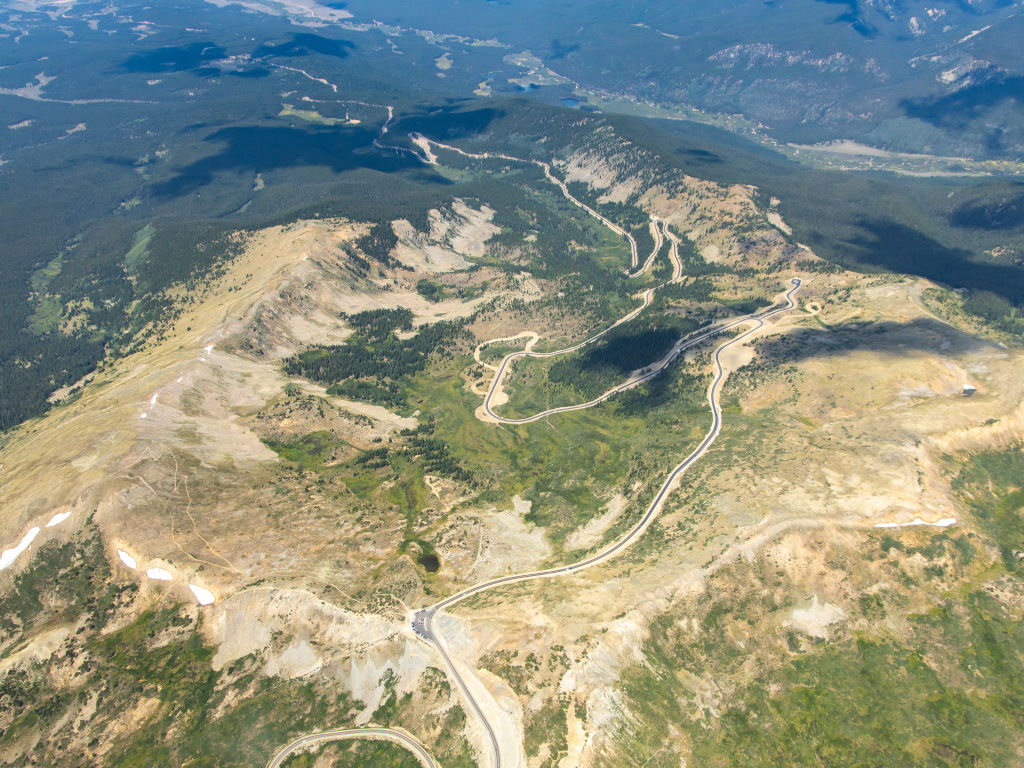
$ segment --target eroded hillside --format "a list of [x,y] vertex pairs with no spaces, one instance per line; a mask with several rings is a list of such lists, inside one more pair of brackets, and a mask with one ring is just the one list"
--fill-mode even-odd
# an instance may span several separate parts
[[[666,357],[680,338],[778,303],[793,278],[802,280],[794,311],[775,315],[744,345],[725,352],[724,429],[640,539],[620,556],[583,573],[489,590],[438,616],[445,642],[499,739],[503,766],[704,764],[742,753],[752,765],[823,758],[850,742],[899,744],[892,729],[914,728],[921,736],[892,759],[943,765],[992,754],[991,733],[1010,729],[998,755],[1020,759],[1012,681],[1023,667],[1014,623],[1020,614],[1019,445],[1024,358],[1017,347],[970,324],[952,295],[914,279],[840,272],[788,238],[785,223],[750,187],[718,185],[676,172],[607,129],[561,144],[551,165],[565,192],[529,163],[471,158],[434,145],[440,172],[457,175],[471,192],[425,214],[376,224],[312,219],[245,234],[241,253],[150,344],[101,371],[76,397],[14,433],[3,449],[3,541],[12,545],[40,529],[3,571],[0,750],[11,764],[171,764],[262,765],[291,738],[315,731],[372,724],[411,732],[446,766],[489,764],[485,730],[435,651],[409,627],[412,612],[484,579],[571,562],[615,540],[633,524],[671,468],[702,440],[711,422],[706,393],[722,334],[690,347],[663,372],[593,407],[511,426],[481,421],[477,411],[503,356],[526,345],[541,352],[583,340],[637,308],[650,288],[650,305],[597,343],[560,357],[523,359],[506,376],[500,414],[518,416],[589,399]],[[395,746],[327,746],[323,760],[407,759]],[[935,709],[926,729],[882,677],[908,681]],[[621,237],[580,204],[620,225],[637,242],[637,265]]]

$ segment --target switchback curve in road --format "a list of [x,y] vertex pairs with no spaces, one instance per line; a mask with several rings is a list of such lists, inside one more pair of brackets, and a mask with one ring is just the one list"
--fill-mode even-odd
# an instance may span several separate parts
[[440,768],[427,749],[416,739],[403,731],[387,728],[366,727],[353,729],[342,729],[311,734],[296,739],[281,749],[268,764],[266,768],[279,768],[287,758],[297,751],[305,747],[336,741],[352,739],[372,739],[392,741],[408,749],[425,768]]
[[[418,133],[411,134],[414,143],[424,150],[424,156],[416,155],[424,164],[437,165],[437,160],[430,150],[431,146],[454,152],[470,159],[499,159],[514,162],[532,164],[541,168],[547,180],[559,188],[565,198],[596,219],[603,225],[626,240],[630,248],[631,260],[630,269],[623,271],[628,278],[639,277],[647,272],[661,249],[663,241],[657,226],[662,221],[655,217],[651,217],[650,225],[654,243],[651,253],[641,266],[639,262],[639,251],[635,238],[626,230],[613,222],[593,208],[571,194],[566,183],[553,174],[551,165],[545,161],[529,158],[521,158],[500,153],[472,153],[455,146],[431,139]],[[667,224],[664,228],[667,234]]]
[[[591,402],[546,411],[523,420],[502,419],[490,411],[489,401],[510,360],[526,354],[548,357],[574,351],[602,337],[615,327],[634,318],[649,305],[658,286],[644,291],[642,304],[609,327],[580,343],[556,352],[537,353],[527,350],[505,356],[484,401],[484,411],[495,421],[501,423],[525,423],[570,410],[591,407],[620,391],[655,376],[675,359],[682,350],[712,336],[746,323],[752,324],[749,329],[717,347],[714,353],[715,374],[708,388],[708,402],[712,412],[712,424],[701,443],[669,473],[640,519],[619,539],[590,557],[569,565],[491,579],[469,587],[415,613],[412,624],[413,631],[436,649],[480,722],[490,743],[494,768],[502,768],[501,753],[496,732],[445,648],[444,640],[434,629],[433,620],[438,613],[470,597],[503,585],[572,574],[600,564],[622,552],[643,533],[660,511],[681,475],[703,456],[721,431],[722,415],[719,399],[720,389],[726,375],[721,359],[723,350],[743,341],[763,326],[768,318],[796,307],[793,296],[802,283],[794,277],[785,295],[786,304],[740,318],[680,341],[675,349],[654,369],[638,375]],[[661,246],[661,237],[655,237],[655,249],[638,271],[637,244],[629,233],[571,195],[565,183],[553,175],[549,163],[493,153],[471,153],[413,133],[413,142],[425,150],[426,159],[417,155],[424,163],[437,163],[429,150],[430,144],[473,158],[530,162],[541,166],[547,179],[559,187],[563,195],[630,243],[632,270],[625,273],[631,277],[642,275],[651,266]],[[321,732],[300,737],[282,749],[269,764],[267,768],[278,768],[293,751],[310,744],[353,738],[383,738],[399,743],[411,750],[426,768],[438,768],[428,751],[410,735],[393,729],[371,727]],[[660,227],[670,243],[674,282],[682,277],[682,265],[678,255],[678,242],[665,221],[652,217],[652,224]]]
[[514,574],[489,580],[467,588],[444,599],[425,610],[432,615],[438,611],[452,606],[471,596],[501,585],[541,578],[558,576],[577,572],[601,563],[628,547],[656,516],[675,483],[683,473],[705,453],[720,433],[722,424],[722,413],[719,401],[720,389],[726,375],[721,359],[722,352],[731,346],[741,343],[762,327],[768,318],[794,309],[796,304],[792,297],[801,285],[801,281],[795,277],[791,282],[791,287],[785,294],[786,304],[761,313],[745,317],[707,334],[719,333],[743,323],[751,323],[751,327],[716,348],[713,357],[715,373],[708,389],[707,400],[712,412],[712,424],[700,444],[684,459],[671,470],[638,522],[618,540],[596,554],[574,564],[520,574]]
[[[677,282],[682,278],[682,264],[678,254],[679,239],[671,232],[667,221],[652,216],[652,226],[663,231],[670,244],[670,260],[673,266],[672,277],[665,283],[645,290],[641,295],[641,304],[606,328],[571,346],[558,350],[546,352],[533,352],[532,347],[539,339],[535,332],[525,331],[513,336],[487,340],[478,345],[474,352],[474,358],[481,363],[480,352],[484,347],[528,335],[534,337],[524,350],[508,354],[498,366],[477,416],[483,420],[495,423],[514,424],[526,424],[554,414],[589,408],[602,402],[615,394],[652,378],[676,359],[682,350],[742,322],[745,318],[734,321],[723,327],[717,325],[711,330],[691,340],[680,339],[665,358],[654,366],[636,373],[626,381],[588,402],[550,409],[526,418],[514,419],[499,416],[491,409],[497,405],[492,402],[501,388],[511,362],[522,357],[547,358],[576,351],[598,340],[617,327],[632,320],[650,305],[657,290],[665,285]],[[649,267],[650,261],[661,248],[661,238],[644,269]]]
[[496,733],[446,651],[443,639],[433,628],[433,619],[438,613],[470,597],[500,586],[545,578],[551,578],[577,573],[602,563],[619,554],[638,539],[659,513],[678,480],[711,447],[721,430],[722,413],[719,401],[720,390],[726,374],[721,358],[722,352],[731,346],[742,342],[762,327],[768,318],[796,308],[793,296],[802,283],[795,277],[785,295],[785,305],[742,318],[713,332],[719,333],[742,323],[752,323],[750,328],[716,348],[713,358],[715,373],[708,389],[708,400],[712,413],[712,424],[700,444],[684,459],[671,470],[641,517],[622,537],[595,554],[573,564],[519,574],[513,574],[488,580],[462,590],[415,614],[413,621],[413,630],[437,649],[484,728],[492,747],[494,768],[501,768],[501,754]]

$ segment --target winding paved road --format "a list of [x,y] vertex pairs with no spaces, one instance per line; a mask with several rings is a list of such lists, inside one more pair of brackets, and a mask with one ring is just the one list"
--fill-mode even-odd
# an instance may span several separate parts
[[720,433],[722,424],[722,411],[718,401],[721,385],[725,377],[725,371],[721,361],[721,353],[730,346],[740,343],[763,326],[768,318],[795,308],[796,304],[792,297],[802,283],[795,277],[785,295],[786,304],[760,313],[747,316],[695,339],[691,343],[744,323],[753,323],[749,329],[716,348],[714,355],[715,374],[708,390],[708,402],[712,411],[712,424],[701,443],[669,473],[644,514],[624,536],[597,554],[573,564],[537,571],[500,577],[469,587],[442,600],[429,608],[417,612],[414,629],[423,628],[425,637],[431,635],[430,619],[438,611],[448,608],[469,597],[500,585],[541,578],[558,576],[576,572],[591,567],[608,559],[629,546],[657,514],[676,480],[707,451]]
[[[630,278],[641,276],[648,270],[661,248],[661,235],[656,232],[654,237],[655,243],[651,253],[638,270],[639,259],[638,246],[633,236],[627,231],[613,222],[585,203],[573,196],[564,182],[552,173],[551,165],[544,161],[528,158],[523,158],[497,153],[472,153],[455,146],[434,140],[414,132],[411,137],[417,145],[425,149],[426,156],[417,155],[424,164],[434,165],[438,162],[429,152],[429,147],[433,146],[450,151],[471,159],[500,159],[509,161],[536,165],[542,169],[546,179],[558,187],[565,198],[595,218],[611,231],[627,240],[631,254],[631,269],[624,272]],[[660,221],[652,217],[651,224]]]
[[[603,330],[576,344],[556,351],[536,352],[529,348],[507,355],[501,362],[487,392],[482,406],[485,414],[497,423],[522,424],[533,422],[550,415],[592,407],[606,400],[615,394],[652,378],[676,359],[681,351],[711,336],[746,321],[744,317],[725,326],[717,325],[696,338],[680,340],[663,360],[653,368],[641,369],[642,373],[636,373],[626,381],[588,402],[550,409],[526,418],[515,419],[498,416],[492,409],[493,398],[501,388],[511,362],[522,357],[547,358],[576,351],[598,340],[617,327],[632,320],[650,305],[657,290],[665,285],[677,282],[682,278],[682,264],[678,254],[679,241],[671,231],[666,221],[652,217],[652,229],[659,232],[654,251],[639,274],[649,268],[651,262],[660,250],[662,242],[661,231],[670,243],[670,257],[673,267],[672,277],[665,283],[645,290],[641,295],[642,301],[638,307]],[[474,357],[480,362],[479,352],[485,347],[495,343],[509,341],[533,333],[523,332],[515,336],[487,340],[476,347]]]
[[[509,354],[501,362],[485,398],[483,406],[485,413],[496,422],[504,424],[524,424],[534,422],[552,415],[589,408],[603,402],[616,394],[653,378],[675,361],[681,352],[709,338],[760,317],[767,317],[777,311],[784,311],[792,307],[785,306],[760,315],[756,314],[742,317],[727,323],[718,325],[680,340],[664,358],[652,367],[646,367],[631,375],[629,379],[588,402],[552,408],[527,417],[513,418],[499,416],[492,409],[491,402],[508,370],[508,365],[514,360],[525,357],[548,357],[572,351],[592,342],[604,335],[610,328],[594,337],[574,347],[554,352],[539,353],[526,350]],[[792,293],[792,288],[787,297]]]
[[[495,730],[458,670],[433,622],[438,613],[472,596],[503,585],[576,573],[604,562],[622,552],[642,534],[657,515],[680,476],[705,454],[722,429],[722,413],[719,401],[720,389],[726,375],[720,358],[724,350],[743,341],[763,326],[768,318],[795,308],[793,296],[802,283],[795,277],[785,295],[785,304],[719,325],[682,340],[653,368],[637,374],[590,402],[548,410],[522,419],[507,419],[493,413],[490,403],[511,360],[524,356],[549,357],[575,351],[601,338],[614,328],[633,319],[648,306],[660,285],[643,291],[641,305],[604,330],[577,344],[558,351],[538,353],[527,350],[512,353],[503,358],[484,400],[483,408],[488,417],[499,423],[512,424],[528,423],[559,413],[591,407],[628,388],[654,377],[675,360],[684,349],[743,324],[750,323],[750,328],[716,348],[714,355],[715,374],[708,388],[708,402],[712,412],[712,424],[700,444],[669,473],[642,516],[622,537],[594,555],[569,565],[495,578],[464,589],[413,615],[412,630],[436,649],[483,728],[491,747],[494,768],[501,768],[502,756]],[[655,237],[655,249],[638,270],[637,244],[630,234],[570,194],[566,185],[551,173],[550,164],[496,153],[473,153],[414,134],[413,141],[426,150],[427,158],[417,155],[425,163],[436,163],[428,149],[432,145],[475,159],[502,159],[518,162],[529,162],[541,166],[548,180],[557,185],[568,199],[628,240],[631,250],[632,271],[625,272],[630,277],[642,275],[652,264],[662,245],[662,237]],[[437,768],[437,764],[421,743],[405,732],[384,728],[367,727],[314,733],[298,738],[279,751],[267,768],[278,768],[291,753],[309,745],[350,738],[379,738],[394,741],[410,749],[426,768]],[[678,242],[665,221],[652,217],[652,224],[669,240],[673,274],[667,284],[682,279],[682,265],[678,255]]]
[[349,739],[376,739],[396,742],[410,750],[426,768],[440,768],[424,746],[412,736],[402,731],[386,728],[365,727],[365,728],[335,730],[306,735],[295,740],[280,750],[268,764],[267,768],[279,768],[295,751],[308,746]]
[[[714,442],[721,430],[722,413],[719,401],[720,387],[726,375],[721,360],[721,353],[730,346],[740,343],[763,326],[768,318],[796,307],[793,296],[802,282],[795,277],[785,295],[786,304],[761,313],[742,318],[690,341],[686,346],[743,323],[753,323],[748,330],[719,346],[714,353],[715,374],[708,390],[708,401],[712,411],[712,424],[701,443],[669,473],[642,516],[624,536],[596,554],[570,565],[495,578],[464,589],[415,614],[412,628],[421,637],[434,645],[485,729],[492,747],[494,768],[501,768],[501,756],[496,734],[447,653],[443,640],[433,627],[433,619],[438,612],[449,608],[469,597],[500,586],[537,579],[557,577],[578,572],[597,565],[617,555],[629,546],[642,534],[659,512],[679,477],[702,456]],[[525,421],[532,421],[549,414],[545,412]],[[572,410],[568,408],[553,411]]]

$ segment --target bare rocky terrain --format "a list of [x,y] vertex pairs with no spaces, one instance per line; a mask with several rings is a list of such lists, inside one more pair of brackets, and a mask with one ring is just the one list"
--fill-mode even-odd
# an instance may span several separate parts
[[[97,373],[78,396],[13,432],[2,448],[3,547],[41,529],[0,575],[6,598],[0,641],[1,692],[4,762],[53,765],[59,750],[83,755],[83,764],[111,764],[145,748],[185,749],[195,705],[169,704],[148,659],[176,652],[202,673],[186,678],[216,701],[209,720],[259,734],[245,760],[262,765],[286,740],[305,731],[370,724],[402,726],[429,746],[443,765],[486,764],[485,734],[430,650],[409,628],[410,611],[482,579],[572,560],[617,536],[648,499],[653,483],[700,439],[711,417],[701,399],[710,366],[710,341],[676,364],[693,381],[639,418],[604,408],[520,428],[478,424],[472,414],[494,369],[471,357],[478,342],[533,330],[543,341],[581,335],[593,318],[559,306],[560,281],[524,274],[507,277],[479,260],[493,254],[499,211],[454,197],[447,209],[430,211],[429,232],[395,220],[395,264],[360,268],[351,254],[368,225],[338,219],[301,221],[246,234],[243,252],[200,295],[188,297],[165,337]],[[802,278],[798,311],[777,317],[746,345],[726,355],[725,424],[720,439],[688,475],[644,538],[619,558],[583,574],[497,589],[461,604],[442,620],[446,642],[524,767],[695,763],[736,712],[758,712],[749,691],[797,660],[854,654],[866,637],[913,645],[949,689],[970,688],[915,619],[958,590],[984,592],[1001,615],[1020,618],[1024,592],[989,523],[980,518],[982,483],[958,474],[977,455],[1019,450],[1024,398],[1024,354],[1006,340],[973,327],[948,294],[919,279],[833,270],[789,238],[748,187],[632,173],[642,154],[614,136],[563,157],[555,168],[604,202],[631,204],[669,224],[723,271],[711,277],[719,300],[774,296],[782,279]],[[412,311],[413,334],[440,322],[466,317],[469,337],[435,352],[406,409],[340,396],[281,367],[294,354],[351,339],[356,312],[398,308]],[[468,475],[405,469],[422,455],[406,445],[445,411],[435,427]],[[116,645],[140,636],[147,651],[126,666],[141,681],[101,687],[92,673],[120,660]],[[567,473],[541,487],[522,479],[545,456]],[[631,446],[622,461],[587,459],[582,451],[616,451],[616,440]],[[450,293],[432,302],[416,286],[440,278]],[[260,700],[276,705],[274,729],[248,707]],[[527,393],[530,382],[514,376],[504,386],[511,402]],[[680,297],[665,311],[681,316],[702,304]],[[13,701],[48,701],[32,721]],[[362,468],[382,448],[393,458],[372,472]],[[37,605],[20,605],[16,595],[35,584]],[[1020,736],[1012,735],[1004,754],[1021,756]],[[562,445],[531,455],[515,445]],[[88,586],[78,586],[83,562],[94,571]],[[84,610],[75,595],[103,594]],[[890,523],[954,523],[883,529]],[[782,697],[789,677],[768,688]],[[580,492],[575,508],[565,488]]]

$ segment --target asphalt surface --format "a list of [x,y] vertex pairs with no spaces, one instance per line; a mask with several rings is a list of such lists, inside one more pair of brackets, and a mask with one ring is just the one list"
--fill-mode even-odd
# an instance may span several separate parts
[[[670,472],[642,516],[624,536],[595,555],[570,565],[495,578],[467,588],[414,613],[411,630],[437,650],[486,733],[493,753],[493,768],[501,768],[501,754],[496,733],[447,652],[442,637],[434,631],[433,620],[438,612],[451,607],[469,597],[503,585],[576,573],[604,562],[624,550],[641,535],[658,513],[677,479],[709,449],[721,431],[723,413],[717,399],[725,374],[720,355],[725,349],[744,340],[763,326],[768,318],[796,307],[793,296],[802,283],[795,277],[785,295],[785,305],[748,315],[705,331],[680,343],[672,354],[657,367],[611,390],[591,402],[548,410],[523,419],[507,419],[494,414],[489,403],[510,361],[523,356],[546,357],[568,353],[594,342],[619,325],[632,319],[650,304],[657,287],[645,290],[642,305],[601,332],[578,344],[555,352],[537,353],[524,351],[510,354],[503,359],[485,398],[484,409],[488,415],[500,423],[511,424],[528,423],[559,413],[591,407],[621,391],[654,377],[675,360],[683,350],[706,339],[746,323],[752,323],[748,330],[719,346],[714,353],[715,374],[708,390],[708,402],[712,411],[712,424],[701,443]],[[383,728],[362,728],[322,732],[301,737],[283,748],[266,767],[278,768],[291,753],[307,745],[351,738],[380,738],[395,741],[410,749],[427,768],[437,768],[437,764],[422,744],[404,732]],[[638,263],[637,244],[629,234],[571,195],[563,182],[552,175],[548,163],[492,153],[469,153],[456,147],[427,139],[430,144],[473,158],[530,162],[542,167],[547,178],[558,186],[566,197],[628,240],[631,246],[632,268],[636,270]],[[681,277],[681,264],[678,258],[678,241],[671,233],[666,222],[654,219],[670,242],[673,265],[672,283]],[[649,267],[657,253],[657,248],[638,272],[630,276],[641,274]]]
[[692,340],[690,344],[743,323],[753,323],[749,329],[718,347],[714,354],[715,374],[708,391],[708,402],[712,411],[712,425],[700,444],[670,472],[640,520],[619,540],[602,551],[586,559],[573,564],[537,571],[500,577],[475,585],[450,596],[416,615],[429,614],[421,624],[427,634],[421,636],[429,638],[431,630],[430,619],[436,612],[452,606],[468,597],[501,585],[577,572],[605,561],[630,545],[647,526],[657,513],[676,480],[707,451],[720,433],[722,424],[722,412],[718,400],[719,390],[725,377],[725,372],[721,362],[721,354],[727,348],[744,340],[764,325],[765,320],[775,315],[793,309],[796,305],[792,297],[802,283],[795,277],[791,282],[791,287],[786,293],[786,304],[754,315],[747,316]]
[[729,347],[741,342],[763,326],[768,318],[795,308],[796,304],[792,298],[802,282],[795,277],[785,295],[787,304],[741,318],[692,340],[679,350],[715,334],[720,333],[743,323],[752,323],[748,330],[718,347],[714,354],[715,375],[708,389],[708,401],[712,411],[712,425],[700,444],[670,472],[643,515],[623,537],[600,552],[574,564],[491,579],[458,592],[415,614],[411,625],[416,634],[433,645],[441,655],[470,705],[479,718],[491,743],[494,756],[494,768],[500,768],[501,761],[496,734],[449,657],[440,636],[434,632],[432,622],[438,612],[451,607],[469,597],[503,585],[576,573],[604,562],[627,548],[641,535],[658,513],[677,479],[707,451],[720,433],[722,425],[722,411],[718,401],[719,391],[725,376],[720,354]]
[[393,741],[409,749],[426,768],[440,768],[431,755],[421,743],[410,735],[393,729],[368,727],[364,728],[336,730],[313,734],[298,738],[280,750],[268,764],[267,768],[278,768],[297,750],[312,745],[350,739],[372,738]]
[[[771,309],[738,318],[732,321],[714,326],[680,342],[668,357],[655,367],[609,390],[593,400],[583,403],[549,409],[527,417],[519,418],[502,417],[492,410],[491,401],[500,387],[509,365],[517,359],[526,357],[545,358],[573,352],[598,340],[618,326],[633,319],[649,305],[657,288],[645,291],[642,305],[604,330],[573,346],[552,352],[537,352],[526,350],[510,353],[500,363],[484,400],[483,407],[487,415],[499,423],[513,425],[530,423],[557,414],[590,408],[623,391],[655,377],[668,366],[672,364],[683,351],[711,337],[758,318],[766,318],[779,311],[791,308],[791,306]],[[787,294],[787,300],[800,284],[799,280]],[[674,254],[677,244],[673,236],[671,240]],[[679,264],[676,256],[674,263],[678,268]],[[668,235],[667,223],[663,222]]]

